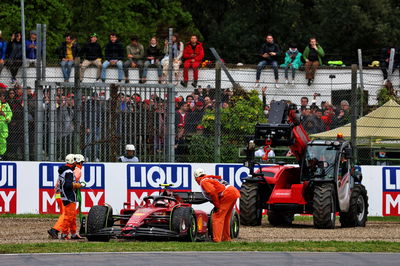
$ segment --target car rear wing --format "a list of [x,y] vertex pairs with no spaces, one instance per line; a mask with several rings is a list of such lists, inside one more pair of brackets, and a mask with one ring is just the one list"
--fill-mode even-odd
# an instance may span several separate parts
[[200,192],[174,192],[174,196],[176,196],[180,198],[184,203],[193,204],[202,204],[210,201]]

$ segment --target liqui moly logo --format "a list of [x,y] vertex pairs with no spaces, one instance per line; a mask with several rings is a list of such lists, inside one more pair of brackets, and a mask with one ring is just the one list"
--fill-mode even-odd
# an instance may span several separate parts
[[382,207],[384,216],[400,216],[400,167],[382,167],[383,174],[382,172],[383,181],[382,179],[383,189],[383,205]]
[[142,201],[144,197],[151,195],[158,195],[160,186],[160,184],[172,184],[171,190],[186,191],[191,190],[192,170],[190,165],[146,164],[127,164],[127,201],[131,203],[132,206],[138,206]]
[[[92,206],[104,204],[105,198],[105,168],[103,164],[91,164],[87,163],[83,167],[80,181],[86,182],[86,187],[81,187],[81,210],[85,213],[89,211]],[[39,213],[58,213],[60,210],[60,206],[56,203],[55,194],[55,186],[59,176],[58,169],[63,164],[51,163],[43,163],[39,165]]]
[[242,165],[234,164],[230,165],[226,164],[222,165],[216,165],[215,168],[215,173],[220,176],[226,181],[230,184],[235,186],[236,188],[240,189],[240,188],[242,184],[242,179],[248,177],[250,172],[249,168]]
[[17,189],[16,178],[17,168],[15,163],[0,163],[0,213],[16,213],[16,197]]

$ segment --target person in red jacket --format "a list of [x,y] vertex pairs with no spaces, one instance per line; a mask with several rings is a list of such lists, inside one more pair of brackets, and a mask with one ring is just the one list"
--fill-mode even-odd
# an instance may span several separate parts
[[231,241],[230,232],[230,223],[233,209],[235,204],[237,200],[240,196],[240,192],[233,186],[229,185],[229,183],[223,180],[220,176],[208,175],[205,174],[203,169],[200,168],[195,170],[194,175],[196,181],[200,186],[205,197],[209,199],[215,207],[212,217],[213,241],[216,242],[227,241]]
[[184,69],[183,73],[184,81],[180,82],[182,83],[180,84],[186,88],[188,83],[188,73],[190,66],[193,70],[193,81],[192,86],[196,88],[197,87],[198,75],[198,68],[200,65],[204,57],[204,51],[202,43],[198,42],[197,36],[193,35],[191,38],[190,42],[187,43],[185,48],[184,49],[183,53],[184,65]]

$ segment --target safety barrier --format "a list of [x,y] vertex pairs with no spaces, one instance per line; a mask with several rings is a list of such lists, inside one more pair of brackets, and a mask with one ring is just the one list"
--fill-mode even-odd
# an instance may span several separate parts
[[[163,164],[143,163],[137,164],[115,163],[86,163],[83,168],[82,180],[87,183],[87,187],[82,189],[82,211],[87,213],[92,205],[107,203],[114,207],[114,212],[118,212],[122,207],[124,203],[129,201],[134,205],[139,203],[143,197],[158,192],[160,183],[172,183],[175,189],[187,191],[201,191],[193,176],[193,170],[199,167],[203,168],[206,173],[220,175],[231,184],[240,189],[241,179],[249,174],[249,169],[239,164]],[[58,177],[58,168],[61,163],[35,162],[0,162],[0,213],[55,213],[59,210],[54,198],[54,185]],[[400,216],[400,167],[370,166],[361,166],[363,177],[362,183],[366,186],[369,198],[369,216]],[[207,203],[195,207],[204,210],[211,210],[211,204]]]

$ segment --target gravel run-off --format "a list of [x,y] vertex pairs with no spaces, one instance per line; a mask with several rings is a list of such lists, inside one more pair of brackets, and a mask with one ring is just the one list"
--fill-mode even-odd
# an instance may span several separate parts
[[[338,220],[335,229],[324,230],[320,229],[314,229],[311,221],[295,221],[291,227],[273,227],[264,221],[262,226],[253,227],[241,226],[239,238],[235,241],[243,241],[252,242],[256,241],[269,242],[281,242],[294,240],[299,241],[367,241],[374,240],[396,242],[400,242],[400,222],[368,222],[366,227],[348,228],[341,228]],[[47,232],[55,222],[55,219],[47,218],[0,218],[0,244],[25,243],[36,243],[53,242],[58,240],[49,240]]]

